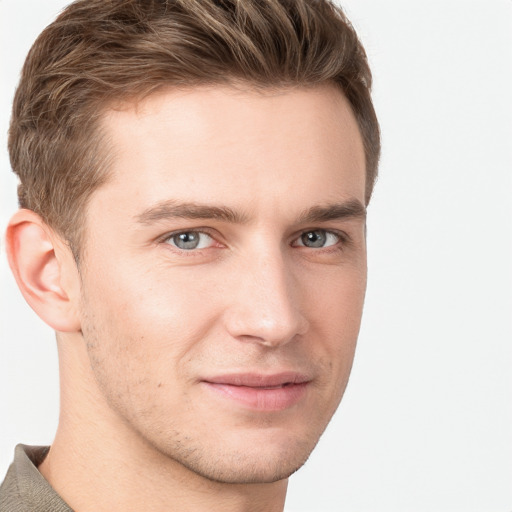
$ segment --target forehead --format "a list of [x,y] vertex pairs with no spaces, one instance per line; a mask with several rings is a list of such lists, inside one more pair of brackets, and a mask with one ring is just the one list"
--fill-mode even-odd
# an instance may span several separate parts
[[[293,203],[337,201],[354,197],[364,202],[364,152],[362,140],[350,106],[340,90],[331,84],[316,87],[265,91],[243,90],[230,87],[200,87],[183,90],[164,90],[140,102],[108,111],[102,120],[112,157],[112,178],[95,194],[120,205],[129,197],[131,210],[144,209],[156,202],[172,199],[226,204],[235,208],[289,208]],[[312,206],[299,203],[298,208]]]

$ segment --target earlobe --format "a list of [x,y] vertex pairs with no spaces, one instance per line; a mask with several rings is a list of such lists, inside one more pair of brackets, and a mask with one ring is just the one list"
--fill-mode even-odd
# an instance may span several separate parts
[[19,287],[26,301],[37,314],[49,325],[58,332],[72,332],[80,330],[80,323],[77,311],[77,303],[79,296],[79,280],[75,262],[69,248],[51,228],[47,226],[35,212],[26,209],[22,209],[14,214],[8,226],[6,236],[6,247],[9,264]]

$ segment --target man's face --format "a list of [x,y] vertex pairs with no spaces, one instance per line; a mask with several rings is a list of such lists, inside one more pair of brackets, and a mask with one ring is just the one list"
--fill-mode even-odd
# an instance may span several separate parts
[[163,92],[129,108],[109,112],[102,122],[113,151],[113,177],[94,193],[88,206],[84,252],[81,267],[82,289],[81,322],[90,362],[98,387],[94,391],[123,426],[135,431],[138,441],[203,476],[225,482],[267,482],[285,478],[303,464],[338,406],[350,372],[361,317],[366,281],[366,258],[364,204],[364,152],[357,125],[346,100],[334,86],[261,93],[217,87]]

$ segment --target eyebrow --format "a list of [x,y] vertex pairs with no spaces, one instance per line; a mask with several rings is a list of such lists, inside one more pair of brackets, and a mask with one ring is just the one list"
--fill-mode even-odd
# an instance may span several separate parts
[[358,199],[351,199],[340,203],[327,204],[322,206],[315,206],[302,212],[299,218],[299,223],[308,223],[325,222],[335,220],[340,220],[353,218],[356,219],[366,219],[366,208]]
[[[208,205],[192,202],[180,202],[173,200],[165,200],[150,207],[135,217],[140,224],[151,224],[156,222],[175,218],[192,219],[213,219],[235,224],[248,224],[249,218],[245,213],[237,211],[225,206]],[[334,203],[313,207],[302,211],[298,218],[298,223],[307,223],[324,222],[349,218],[366,218],[366,207],[358,199],[351,199],[340,203]]]
[[192,202],[178,202],[174,200],[167,200],[158,203],[136,216],[138,222],[144,224],[150,224],[160,221],[174,218],[193,219],[215,219],[230,223],[243,224],[248,222],[247,216],[228,207],[201,204]]

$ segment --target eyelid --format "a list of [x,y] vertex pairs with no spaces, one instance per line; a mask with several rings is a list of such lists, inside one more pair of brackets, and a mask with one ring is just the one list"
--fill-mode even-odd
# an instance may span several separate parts
[[198,233],[205,234],[215,239],[215,236],[212,229],[200,226],[201,227],[194,227],[190,228],[186,227],[169,231],[158,237],[157,240],[158,242],[162,242],[174,236],[184,233]]
[[[347,245],[350,241],[350,236],[346,232],[335,229],[321,228],[317,227],[315,228],[303,229],[297,234],[293,237],[291,245],[295,247],[303,247],[314,250],[318,251],[323,250],[332,250],[340,245]],[[338,238],[338,242],[334,244],[325,247],[315,248],[310,248],[303,244],[299,245],[296,245],[296,242],[300,240],[303,235],[314,231],[321,231],[335,236]]]
[[[225,245],[217,239],[221,238],[215,231],[210,228],[200,227],[195,227],[193,228],[188,228],[178,229],[167,233],[156,240],[156,242],[167,245],[170,249],[179,253],[191,256],[192,255],[211,248],[218,244],[219,247]],[[212,244],[207,247],[187,250],[186,249],[182,249],[171,243],[168,241],[177,235],[185,233],[196,233],[208,236],[212,240]]]
[[[312,249],[317,251],[324,250],[332,250],[340,245],[344,246],[351,243],[351,237],[345,232],[340,230],[315,227],[314,228],[302,229],[292,237],[291,244],[292,247],[303,247],[307,249]],[[183,228],[168,232],[164,235],[157,238],[155,243],[164,243],[172,249],[181,254],[186,254],[191,256],[203,250],[211,248],[211,246],[201,249],[185,250],[166,242],[171,238],[182,233],[198,233],[206,235],[212,239],[214,246],[215,242],[220,247],[225,246],[225,242],[219,241],[220,236],[217,231],[206,227],[195,227],[193,228]],[[297,246],[296,243],[304,234],[314,231],[321,231],[335,236],[340,240],[336,243],[329,246],[317,248],[310,248],[302,244]]]

